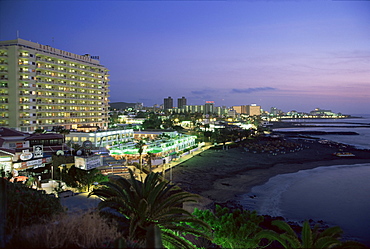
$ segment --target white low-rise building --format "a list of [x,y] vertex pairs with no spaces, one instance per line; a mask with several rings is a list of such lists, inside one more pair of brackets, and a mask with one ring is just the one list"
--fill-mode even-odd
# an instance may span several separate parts
[[112,148],[117,147],[121,144],[125,144],[134,140],[134,133],[133,129],[126,129],[124,130],[99,131],[87,133],[83,132],[72,132],[66,135],[66,142],[70,141],[73,143],[81,145],[87,140],[92,143],[94,149],[105,148]]

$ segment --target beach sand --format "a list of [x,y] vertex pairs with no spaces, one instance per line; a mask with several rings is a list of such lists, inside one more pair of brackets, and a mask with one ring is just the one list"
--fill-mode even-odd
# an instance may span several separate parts
[[339,145],[335,146],[330,146],[326,144],[321,144],[316,141],[302,141],[304,149],[300,151],[283,154],[274,155],[266,153],[256,153],[246,152],[242,147],[234,148],[227,150],[219,150],[209,149],[180,164],[173,168],[173,182],[187,191],[198,194],[203,197],[199,203],[191,207],[208,208],[217,203],[223,203],[235,201],[238,195],[249,193],[253,186],[261,185],[268,181],[271,177],[281,174],[290,173],[322,166],[359,164],[370,162],[370,151],[366,150],[360,150],[350,147],[346,148],[345,152],[352,152],[357,157],[345,158],[340,158],[332,154],[338,151]]

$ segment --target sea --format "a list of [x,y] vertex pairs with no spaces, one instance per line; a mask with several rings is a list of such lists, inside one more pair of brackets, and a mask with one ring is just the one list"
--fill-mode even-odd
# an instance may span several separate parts
[[[308,170],[303,170],[295,173],[283,174],[272,177],[265,184],[253,187],[250,192],[240,197],[239,202],[245,209],[255,210],[260,214],[275,216],[283,216],[288,220],[300,223],[311,219],[315,222],[319,222],[331,226],[340,226],[344,232],[343,238],[349,240],[356,240],[370,247],[370,163],[351,165],[340,165],[321,167]],[[361,149],[370,149],[370,115],[363,115],[357,114],[352,116],[363,118],[334,119],[326,120],[319,119],[303,120],[286,120],[286,122],[302,122],[298,128],[283,128],[277,130],[294,131],[353,131],[360,135],[327,135],[313,136],[323,139],[352,145]]]

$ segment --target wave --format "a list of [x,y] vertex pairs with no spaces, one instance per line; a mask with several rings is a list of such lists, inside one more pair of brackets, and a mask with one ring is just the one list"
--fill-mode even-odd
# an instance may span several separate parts
[[294,173],[282,174],[273,177],[268,180],[265,184],[253,187],[249,193],[240,196],[239,202],[244,208],[252,210],[256,210],[259,214],[263,214],[273,216],[285,216],[281,208],[282,196],[290,187],[308,177],[311,177],[316,174],[324,174],[333,170],[343,169],[348,168],[358,168],[370,166],[370,163],[363,163],[365,164],[343,165],[339,165],[318,167],[313,169],[303,170]]

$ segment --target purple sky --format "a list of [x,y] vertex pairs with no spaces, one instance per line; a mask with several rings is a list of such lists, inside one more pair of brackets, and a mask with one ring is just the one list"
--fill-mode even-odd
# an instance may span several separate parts
[[111,101],[142,102],[147,106],[163,103],[163,98],[170,96],[175,99],[185,96],[190,104],[203,104],[208,100],[215,101],[216,106],[246,105],[255,103],[267,110],[274,106],[285,111],[310,111],[317,107],[350,114],[361,113],[370,113],[370,1],[232,1],[32,1],[0,1],[0,40],[15,39],[18,29],[20,38],[40,43],[78,54],[99,55],[101,63],[110,69]]

